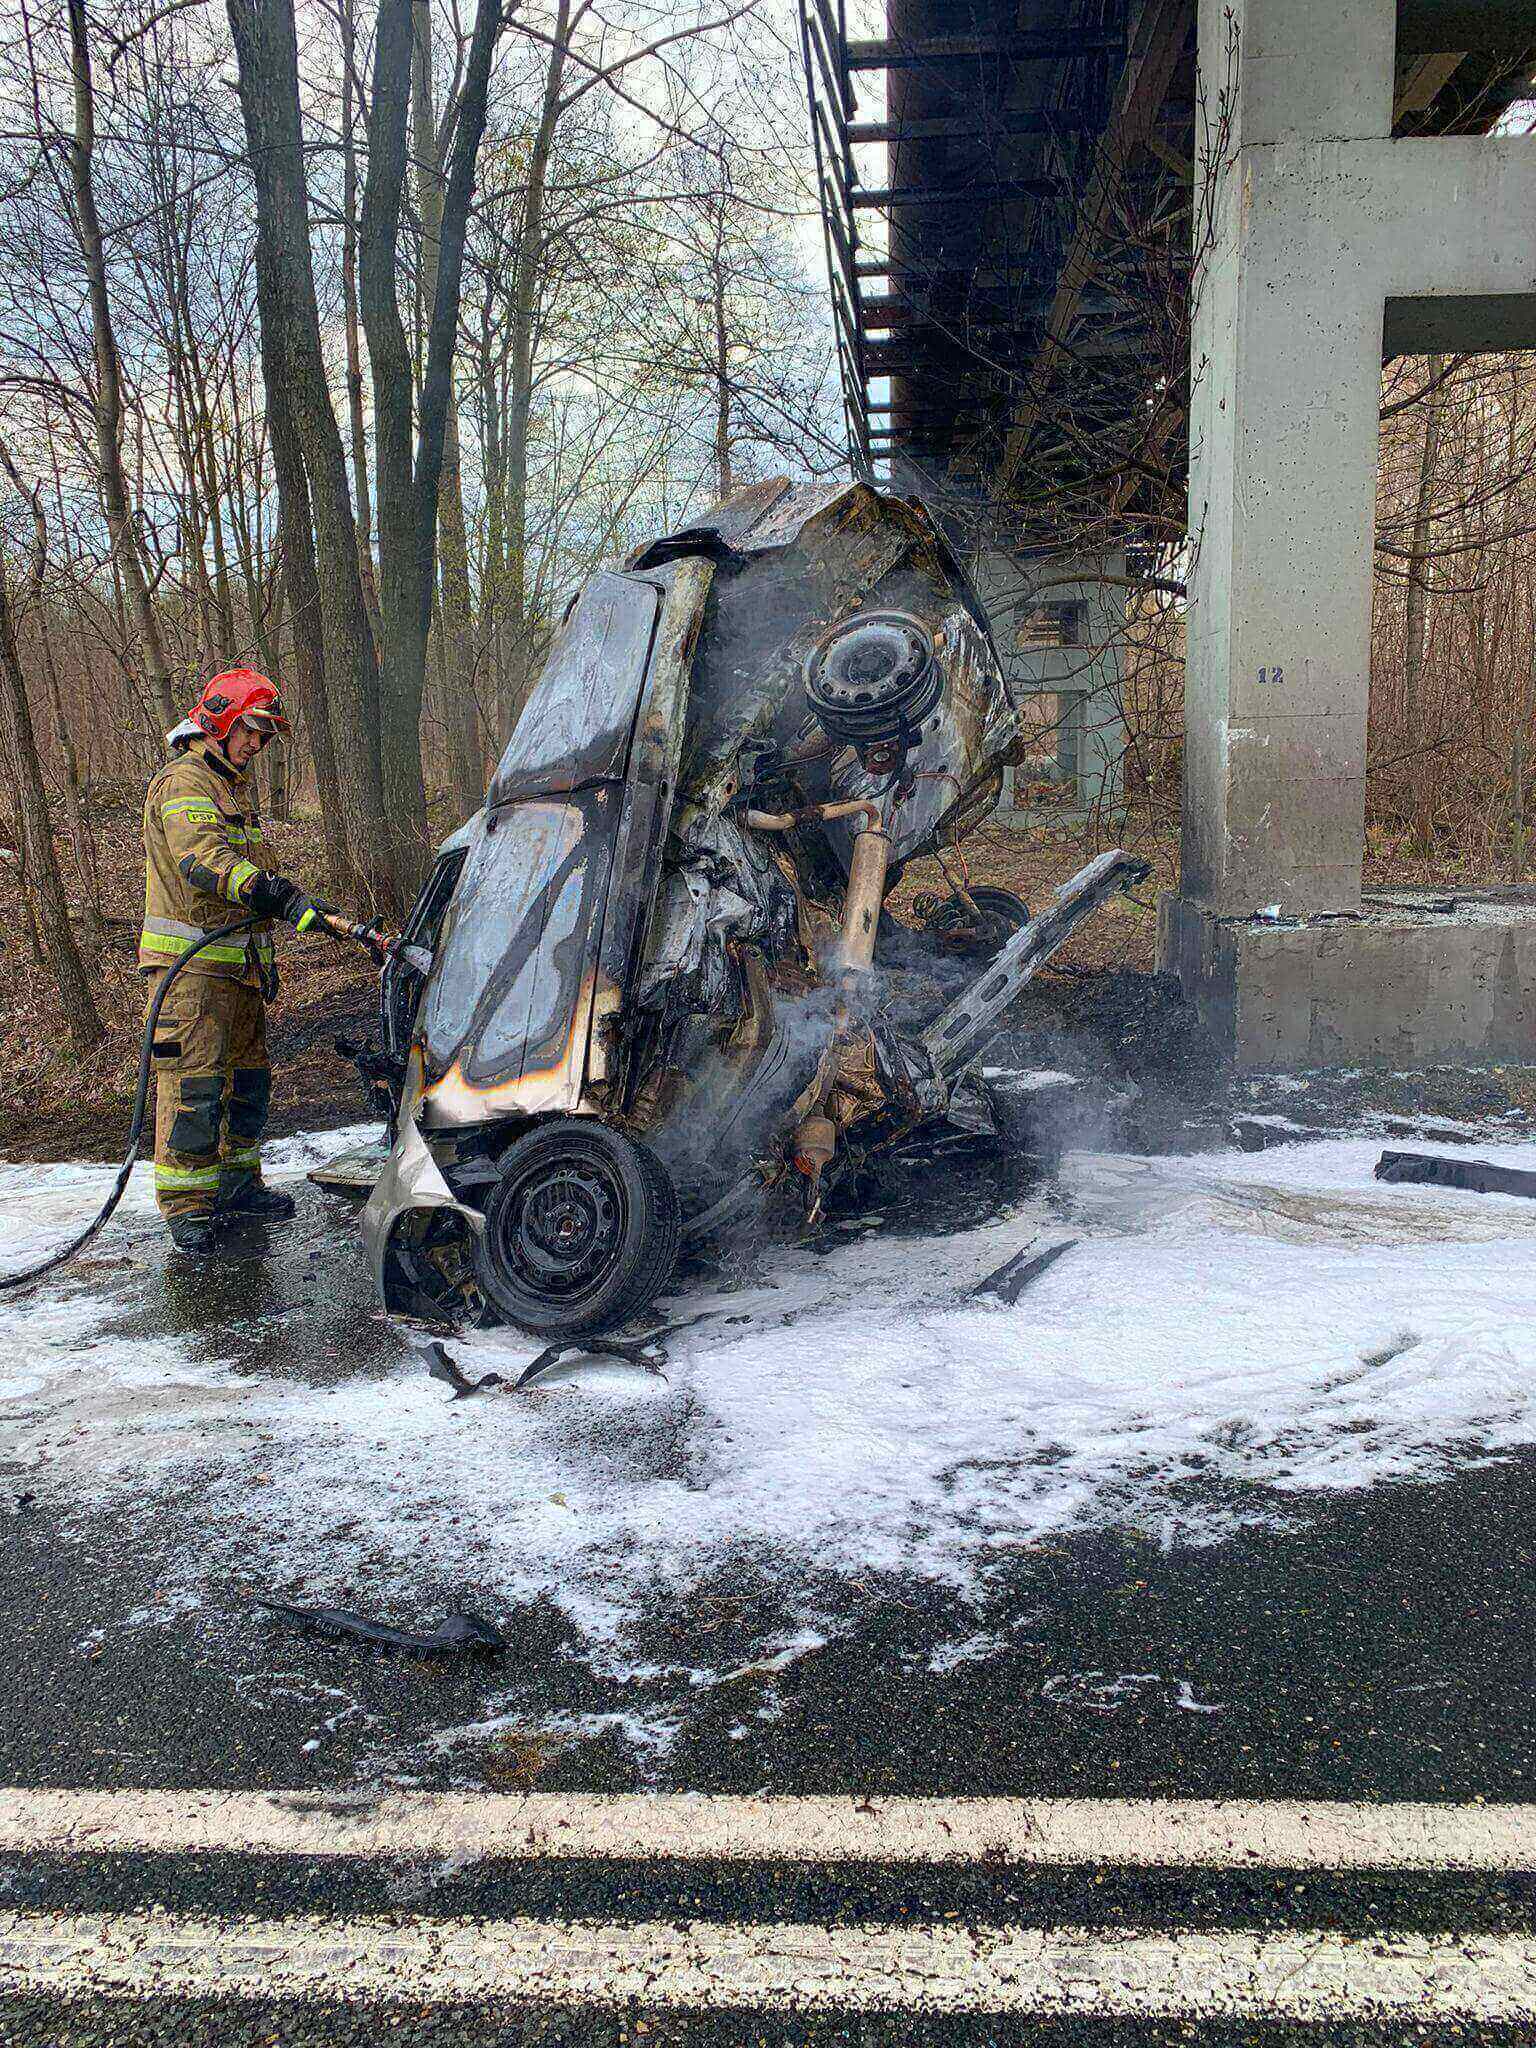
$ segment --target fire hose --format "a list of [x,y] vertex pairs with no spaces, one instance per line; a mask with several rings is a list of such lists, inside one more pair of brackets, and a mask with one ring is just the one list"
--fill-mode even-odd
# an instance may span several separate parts
[[[154,1035],[164,1001],[176,979],[204,947],[248,930],[263,920],[250,916],[205,934],[171,965],[157,986],[148,1006],[141,1042],[135,1095],[126,1152],[107,1200],[86,1227],[69,1242],[37,1264],[0,1277],[0,1292],[35,1282],[73,1259],[104,1227],[122,1200],[137,1157],[146,1114],[152,1065]],[[351,939],[367,945],[379,958],[387,948],[387,942],[378,925],[352,923],[334,912],[321,911],[321,922],[333,937]]]

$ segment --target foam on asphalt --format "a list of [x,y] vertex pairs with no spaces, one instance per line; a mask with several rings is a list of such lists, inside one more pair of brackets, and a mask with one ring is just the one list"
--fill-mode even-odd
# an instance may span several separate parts
[[[224,1313],[206,1323],[168,1313],[143,1168],[129,1197],[128,1228],[34,1295],[0,1301],[0,1400],[14,1476],[69,1526],[101,1514],[152,1529],[165,1557],[154,1606],[105,1620],[102,1635],[218,1605],[232,1579],[302,1599],[368,1606],[417,1615],[472,1590],[499,1612],[557,1613],[572,1651],[603,1677],[646,1687],[644,1710],[548,1715],[551,1736],[620,1735],[637,1754],[662,1758],[705,1693],[776,1675],[837,1637],[860,1583],[925,1582],[977,1611],[1018,1555],[1073,1534],[1134,1531],[1167,1554],[1217,1542],[1244,1525],[1297,1526],[1321,1499],[1388,1481],[1434,1479],[1536,1440],[1536,1203],[1374,1183],[1377,1140],[1334,1140],[1275,1151],[1150,1158],[1072,1153],[1049,1184],[989,1222],[943,1234],[903,1235],[878,1214],[831,1252],[766,1250],[724,1285],[695,1286],[664,1304],[671,1319],[702,1318],[670,1339],[665,1379],[609,1360],[563,1368],[531,1391],[450,1403],[412,1348],[367,1309],[355,1243],[309,1254],[310,1294],[275,1300],[256,1266],[223,1275]],[[100,1168],[0,1168],[0,1264],[12,1265],[87,1214],[108,1178]],[[747,1649],[711,1658],[707,1628],[680,1657],[657,1656],[654,1614],[746,1583],[772,1586]],[[1183,1672],[1089,1670],[1052,1674],[1063,1706],[1103,1714],[1149,1696],[1194,1716],[1223,1710]],[[972,1295],[973,1284],[1032,1238],[1066,1230],[1083,1238],[1011,1308]],[[251,1688],[305,1688],[319,1745],[360,1710],[349,1689],[281,1670],[248,1674]],[[455,1344],[465,1370],[514,1373],[537,1347],[511,1332]],[[996,1654],[1009,1636],[969,1628],[932,1647],[936,1673]],[[295,1175],[355,1132],[284,1142],[276,1170]],[[775,1708],[770,1682],[752,1687],[738,1733]],[[515,1701],[467,1725],[493,1735],[519,1716]],[[1505,1143],[1478,1155],[1521,1165],[1530,1148]]]

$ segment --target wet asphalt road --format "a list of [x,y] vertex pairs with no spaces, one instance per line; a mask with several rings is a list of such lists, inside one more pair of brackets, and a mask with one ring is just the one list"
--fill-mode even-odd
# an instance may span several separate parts
[[1529,2048],[1529,2027],[1438,2022],[1428,2027],[1354,2023],[1177,2022],[1147,2024],[1109,2019],[951,2018],[895,2014],[768,2018],[746,2008],[688,2017],[643,2010],[617,2015],[576,2015],[566,2008],[470,2006],[451,2012],[405,2007],[311,2010],[254,2001],[143,2003],[124,2010],[101,2003],[62,2008],[47,2002],[21,2002],[0,2013],[0,2043],[6,2048],[290,2048],[465,2048],[1005,2048],[1185,2048],[1193,2041],[1201,2048],[1402,2048],[1405,2042],[1482,2044],[1482,2048]]
[[45,2001],[19,2003],[0,2013],[0,2042],[7,2048],[280,2048],[378,2048],[551,2048],[963,2048],[1124,2048],[1302,2048],[1401,2048],[1406,2041],[1529,2048],[1529,2028],[1436,2022],[1432,2027],[1200,2021],[1149,2024],[1090,2018],[1068,2020],[857,2015],[816,2019],[762,2016],[746,2008],[684,2017],[649,2011],[618,2015],[575,2015],[567,2008],[468,2006],[455,2011],[369,2008],[314,2010],[254,2001],[142,2003],[123,2010],[103,2003],[64,2007]]
[[[432,1735],[480,1717],[515,1673],[523,1716],[623,1709],[623,1696],[563,1655],[562,1623],[538,1610],[513,1615],[507,1665],[429,1664],[303,1640],[273,1629],[237,1584],[207,1609],[106,1635],[98,1654],[80,1647],[118,1616],[154,1608],[170,1563],[152,1526],[104,1512],[61,1528],[0,1464],[0,1630],[11,1674],[0,1730],[0,1780],[11,1785],[284,1788],[376,1781],[381,1762],[424,1786],[480,1781],[498,1790],[630,1790],[648,1783],[717,1791],[1526,1801],[1536,1783],[1530,1590],[1536,1555],[1536,1455],[1513,1455],[1436,1485],[1386,1485],[1308,1505],[1290,1528],[1252,1528],[1208,1549],[1172,1551],[1125,1535],[1067,1538],[1023,1551],[994,1578],[986,1617],[931,1584],[874,1579],[824,1589],[845,1633],[774,1678],[774,1717],[757,1717],[761,1679],[702,1695],[663,1765],[648,1764],[618,1733],[543,1751],[513,1739],[439,1754]],[[1471,1936],[1536,1929],[1536,1895],[1529,1877],[1396,1878],[1117,1871],[1021,1877],[1010,1870],[828,1872],[803,1868],[561,1864],[441,1872],[213,1858],[85,1857],[0,1864],[0,1905],[59,1911],[320,1912],[776,1920],[901,1920],[1150,1926],[1405,1928]],[[1524,2040],[1520,2028],[1437,2023],[1429,2035],[1369,2025],[796,2018],[476,2009],[375,2014],[240,2001],[70,2004],[0,1999],[0,2043],[491,2042],[1001,2042],[1126,2044]],[[345,1203],[306,1190],[301,1223],[277,1256],[200,1273],[136,1264],[123,1331],[180,1328],[209,1360],[239,1354],[233,1371],[321,1378],[369,1368],[399,1344],[374,1314]],[[676,1662],[720,1660],[773,1591],[738,1579],[698,1588],[688,1610],[654,1617]],[[1006,1645],[942,1672],[926,1668],[930,1645],[992,1628]],[[329,1688],[354,1707],[314,1750],[317,1707]]]
[[[1526,1454],[1435,1486],[1386,1486],[1344,1497],[1292,1533],[1250,1529],[1215,1547],[1169,1554],[1120,1537],[1069,1539],[1023,1556],[994,1592],[996,1614],[1028,1617],[1002,1649],[938,1674],[925,1669],[928,1644],[975,1630],[974,1610],[952,1607],[941,1588],[867,1581],[849,1633],[776,1676],[779,1717],[759,1723],[749,1712],[764,1682],[749,1677],[701,1696],[658,1781],[695,1790],[978,1794],[1526,1800],[1536,1782],[1530,1590],[1536,1547],[1536,1460]],[[429,1663],[296,1638],[240,1604],[122,1632],[97,1656],[78,1648],[105,1617],[153,1607],[158,1586],[153,1541],[142,1528],[93,1516],[88,1541],[58,1542],[42,1512],[13,1510],[0,1525],[0,1630],[27,1682],[0,1727],[0,1771],[9,1784],[299,1787],[349,1782],[391,1750],[425,1786],[479,1774],[496,1789],[539,1789],[634,1790],[649,1777],[618,1733],[532,1757],[516,1744],[437,1757],[418,1746],[439,1729],[472,1721],[515,1671],[527,1712],[613,1711],[623,1695],[596,1682],[583,1698],[552,1619],[536,1612],[515,1623],[509,1664]],[[679,1659],[711,1651],[709,1600],[745,1589],[706,1586],[672,1625]],[[311,1753],[318,1690],[330,1684],[362,1708]],[[247,1681],[264,1667],[313,1682],[270,1691]],[[1141,1681],[1102,1711],[1099,1687],[1125,1673]],[[1079,1681],[1043,1698],[1043,1681],[1066,1672]]]
[[[1280,1511],[1289,1527],[1247,1526],[1224,1542],[1169,1550],[1132,1533],[1072,1535],[998,1552],[983,1609],[930,1581],[862,1574],[811,1588],[842,1628],[831,1642],[781,1671],[698,1693],[674,1748],[660,1766],[615,1734],[531,1751],[515,1741],[441,1755],[426,1746],[435,1732],[472,1721],[515,1684],[520,1721],[636,1707],[634,1687],[594,1678],[553,1609],[497,1606],[494,1587],[464,1586],[463,1604],[487,1608],[511,1639],[507,1658],[430,1663],[312,1641],[277,1626],[251,1603],[274,1588],[255,1574],[214,1585],[208,1606],[186,1613],[163,1593],[178,1565],[175,1538],[133,1507],[57,1517],[0,1458],[0,1630],[28,1684],[0,1725],[0,1783],[308,1787],[403,1773],[426,1787],[481,1777],[499,1789],[862,1790],[938,1794],[1527,1799],[1536,1783],[1530,1588],[1536,1560],[1536,1453],[1513,1453],[1436,1484],[1381,1484],[1296,1505],[1216,1479],[1188,1482],[1205,1503]],[[153,1224],[104,1245],[87,1285],[116,1284],[125,1305],[101,1336],[184,1332],[192,1357],[239,1376],[288,1376],[320,1385],[398,1360],[401,1338],[375,1311],[347,1200],[302,1186],[300,1222],[269,1243],[253,1234],[211,1268],[163,1257]],[[738,1560],[727,1575],[701,1581],[685,1608],[658,1603],[641,1646],[679,1667],[750,1662],[774,1613],[777,1585]],[[328,1687],[358,1706],[311,1749]],[[945,1671],[927,1668],[931,1646],[966,1640],[981,1650]],[[390,1586],[356,1584],[348,1604],[389,1613]],[[452,1588],[451,1529],[423,1532]],[[956,1203],[985,1203],[995,1190],[955,1175]]]

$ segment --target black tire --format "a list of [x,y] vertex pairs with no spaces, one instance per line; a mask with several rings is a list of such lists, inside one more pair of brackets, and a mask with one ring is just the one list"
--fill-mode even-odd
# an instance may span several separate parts
[[[1030,922],[1031,914],[1027,902],[1015,893],[1001,886],[981,885],[969,891],[978,909],[1004,927],[1003,939],[995,943],[976,938],[974,950],[989,957],[1001,949],[1001,945]],[[969,930],[971,922],[968,912],[958,898],[952,897],[943,902],[928,921],[929,930],[942,937],[957,936]]]
[[593,1117],[562,1117],[534,1127],[514,1143],[502,1161],[499,1180],[488,1202],[478,1264],[485,1290],[507,1319],[533,1333],[554,1339],[609,1330],[642,1311],[664,1287],[675,1265],[681,1233],[680,1205],[671,1178],[654,1154]]

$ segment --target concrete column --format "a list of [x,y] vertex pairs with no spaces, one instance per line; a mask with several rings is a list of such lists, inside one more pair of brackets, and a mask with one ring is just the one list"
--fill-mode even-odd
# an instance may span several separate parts
[[1396,22],[1395,0],[1200,0],[1200,65],[1208,134],[1199,173],[1215,241],[1199,269],[1192,347],[1189,600],[1182,895],[1164,911],[1163,958],[1205,1000],[1214,959],[1233,957],[1200,923],[1246,919],[1269,905],[1291,920],[1359,912],[1380,376],[1385,330],[1395,351],[1536,345],[1536,144],[1523,137],[1391,141]]
[[[1053,693],[1061,698],[1062,721],[1057,748],[1058,763],[1073,762],[1078,803],[1084,808],[1115,805],[1120,800],[1126,739],[1122,703],[1126,622],[1125,558],[1117,553],[1091,563],[1022,561],[999,554],[986,556],[976,572],[977,587],[990,616],[1008,687],[1016,701]],[[1069,606],[1076,620],[1071,643],[1057,647],[1020,647],[1020,635],[1037,605]],[[998,816],[1023,822],[1024,810],[1013,803],[1011,770]]]
[[[1536,278],[1536,149],[1525,138],[1390,141],[1395,19],[1394,0],[1201,0],[1200,67],[1212,122],[1224,97],[1232,129],[1213,195],[1216,243],[1196,289],[1189,523],[1195,548],[1189,611],[1183,897],[1229,916],[1278,901],[1284,914],[1359,908],[1380,372],[1387,300],[1446,293],[1472,299],[1457,347],[1475,347],[1487,312],[1478,295],[1529,293]],[[1536,302],[1525,315],[1536,340]]]

